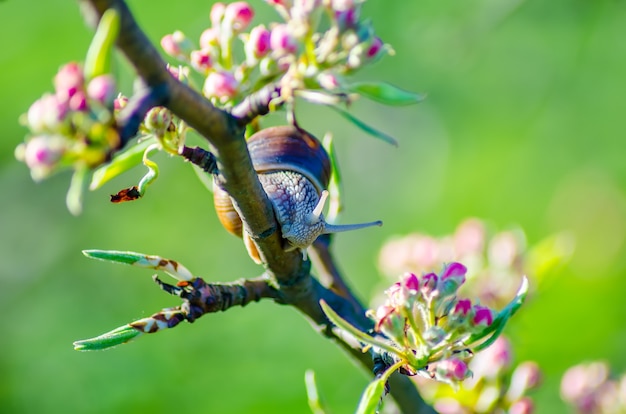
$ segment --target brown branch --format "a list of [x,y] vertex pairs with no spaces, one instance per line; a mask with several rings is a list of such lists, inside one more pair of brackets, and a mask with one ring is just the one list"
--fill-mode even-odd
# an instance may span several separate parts
[[[371,328],[371,321],[366,318],[361,307],[355,305],[354,301],[325,288],[310,275],[310,261],[304,261],[300,251],[284,252],[282,240],[271,204],[262,188],[254,171],[243,135],[245,124],[264,112],[276,89],[271,86],[262,89],[257,94],[234,108],[231,114],[215,107],[201,95],[177,80],[167,71],[165,63],[135,21],[123,0],[79,0],[87,21],[94,27],[104,12],[112,8],[117,10],[122,20],[117,45],[127,58],[147,88],[158,90],[159,101],[211,143],[217,163],[218,173],[215,177],[219,185],[227,191],[233,200],[233,204],[243,221],[245,230],[256,244],[266,269],[265,280],[271,281],[272,290],[255,291],[261,298],[265,294],[278,302],[294,306],[306,315],[320,331],[333,338],[359,360],[363,366],[372,369],[373,365],[371,358],[332,332],[333,328],[319,306],[320,299],[324,299],[333,309],[354,326],[364,330]],[[426,409],[416,389],[407,377],[393,375],[391,393],[404,413],[433,412]],[[229,304],[222,302],[217,305],[202,303],[201,296],[186,303],[196,303],[197,307],[190,309],[190,316],[226,309],[238,300],[242,303],[248,303],[246,298],[231,292]],[[161,284],[165,288],[177,294],[183,291],[175,287],[168,288]]]

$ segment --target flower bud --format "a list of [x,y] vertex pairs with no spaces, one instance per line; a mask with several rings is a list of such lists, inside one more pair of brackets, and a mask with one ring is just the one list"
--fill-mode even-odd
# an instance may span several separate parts
[[471,310],[472,306],[470,299],[463,299],[457,301],[451,313],[451,318],[461,323],[464,321]]
[[450,358],[436,363],[435,373],[439,378],[446,379],[453,381],[462,381],[470,376],[471,372],[468,367],[466,363],[460,360],[455,358]]
[[405,319],[398,313],[394,307],[386,305],[378,306],[374,317],[376,322],[375,325],[375,329],[377,332],[381,332],[391,339],[395,340],[397,343],[402,344],[405,333]]
[[402,277],[401,282],[402,286],[407,289],[408,289],[411,294],[415,294],[418,292],[419,288],[419,281],[416,275],[412,273],[405,273]]
[[152,132],[158,135],[162,135],[166,131],[167,131],[171,123],[173,118],[172,114],[170,110],[165,107],[160,106],[156,107],[153,107],[146,115],[144,119],[144,123],[147,129]]
[[465,275],[467,271],[465,266],[461,264],[456,262],[452,262],[445,267],[443,272],[441,275],[439,288],[443,297],[455,295],[458,289],[465,281]]
[[231,26],[234,32],[238,33],[246,29],[250,23],[254,16],[254,12],[250,5],[247,2],[239,1],[227,5],[224,14],[223,22]]
[[87,100],[84,91],[78,91],[71,97],[68,103],[69,109],[72,111],[85,111],[88,109]]
[[340,86],[340,82],[334,74],[330,72],[322,72],[317,76],[317,80],[320,86],[324,89],[330,91],[337,90]]
[[502,336],[501,336],[496,339],[496,341],[487,348],[477,354],[470,363],[472,370],[476,376],[494,380],[507,370],[511,364],[512,360],[512,351],[510,342]]
[[275,52],[280,56],[288,54],[294,54],[298,49],[298,43],[296,39],[293,35],[289,28],[286,24],[279,24],[272,29],[270,37],[270,41],[271,49]]
[[206,79],[203,88],[203,93],[209,98],[213,97],[221,99],[220,100],[234,97],[237,93],[238,83],[232,73],[223,71],[225,72],[211,72]]
[[292,0],[265,0],[265,2],[273,6],[278,6],[286,8],[291,8],[292,6]]
[[193,46],[192,44],[182,31],[175,31],[174,33],[166,35],[161,39],[161,46],[166,53],[171,56],[178,58],[182,58],[189,54]]
[[250,32],[248,40],[246,44],[246,51],[248,55],[252,56],[257,59],[258,59],[264,56],[269,52],[270,48],[270,39],[271,35],[264,25],[260,25],[253,28]]
[[224,16],[226,8],[226,4],[219,2],[215,3],[214,3],[211,9],[210,15],[210,19],[212,23],[213,27],[219,27]]
[[88,97],[99,102],[108,107],[112,104],[116,94],[116,86],[115,79],[110,75],[106,74],[93,78],[89,83],[87,87],[87,93]]
[[128,103],[128,98],[120,93],[115,99],[114,102],[114,109],[116,110],[120,110],[124,108]]
[[366,50],[366,54],[367,58],[372,59],[373,59],[379,55],[383,48],[383,44],[382,40],[378,37],[374,37],[368,48]]
[[541,372],[537,363],[530,361],[525,361],[517,366],[513,372],[511,378],[509,389],[507,393],[507,398],[514,401],[520,398],[528,391],[538,386],[541,381]]
[[54,130],[59,127],[59,126],[67,114],[67,103],[59,101],[59,99],[54,95],[46,94],[32,104],[29,109],[27,115],[27,123],[32,132],[39,133],[48,130]]
[[202,73],[207,73],[211,69],[213,64],[211,54],[209,49],[204,49],[200,50],[195,50],[191,52],[190,57],[191,64],[193,68]]
[[509,409],[508,414],[530,414],[534,413],[534,404],[532,400],[528,397],[523,398],[514,402]]
[[427,299],[434,295],[437,289],[438,281],[438,276],[434,273],[429,273],[422,276],[421,284],[422,288],[421,290],[423,295]]
[[493,312],[489,308],[477,305],[475,305],[473,311],[474,309],[473,325],[480,328],[490,326],[493,322]]
[[441,343],[445,338],[447,336],[447,332],[443,328],[439,326],[432,326],[424,331],[423,335],[423,339],[427,342],[429,346],[434,347]]
[[75,62],[71,62],[61,67],[55,76],[54,81],[55,89],[57,97],[60,101],[65,102],[69,100],[74,94],[83,88],[84,80],[83,72],[81,66]]
[[220,33],[218,27],[214,27],[204,30],[201,35],[199,41],[201,49],[210,49],[214,47],[219,46],[220,42]]
[[23,160],[30,169],[33,180],[38,181],[48,176],[54,169],[64,153],[66,149],[66,141],[62,136],[56,135],[43,135],[32,137],[25,145],[23,156]]

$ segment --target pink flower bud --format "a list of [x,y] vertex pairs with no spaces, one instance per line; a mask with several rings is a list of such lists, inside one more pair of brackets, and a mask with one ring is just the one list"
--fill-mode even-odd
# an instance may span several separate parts
[[83,72],[81,66],[75,62],[71,62],[61,67],[55,76],[54,81],[56,95],[60,101],[67,101],[77,92],[83,88],[84,78]]
[[278,6],[286,8],[291,8],[292,6],[292,0],[265,0],[265,2],[273,6]]
[[463,300],[458,300],[452,312],[453,315],[459,317],[466,317],[469,313],[472,307],[471,300],[467,299],[461,299]]
[[354,8],[355,4],[354,0],[331,0],[331,6],[333,10],[338,11],[346,11]]
[[115,80],[112,76],[107,74],[108,75],[103,75],[93,78],[89,83],[87,87],[87,93],[88,97],[99,102],[107,107],[111,105],[116,95],[116,85]]
[[534,413],[534,404],[532,400],[528,397],[524,397],[511,405],[508,412],[510,414],[530,414]]
[[28,125],[32,132],[37,133],[42,132],[45,130],[54,130],[59,127],[66,115],[68,110],[67,103],[61,101],[60,102],[56,95],[46,94],[32,104],[27,113],[27,119]]
[[429,273],[421,276],[422,294],[426,297],[430,296],[437,289],[438,279],[437,275],[434,273]]
[[255,27],[251,30],[250,35],[248,41],[246,45],[246,49],[250,54],[256,58],[260,58],[264,56],[269,52],[270,48],[270,33],[263,24]]
[[340,86],[339,82],[337,78],[333,73],[327,72],[323,72],[318,75],[317,80],[321,87],[327,90],[331,91],[336,89]]
[[119,94],[115,100],[114,101],[114,109],[116,110],[120,110],[124,108],[127,104],[128,103],[128,99],[127,97],[120,94]]
[[457,258],[471,254],[481,254],[484,247],[485,235],[485,230],[483,222],[473,217],[462,222],[457,228],[453,237],[454,241],[454,248]]
[[163,36],[160,42],[160,44],[164,51],[169,55],[173,57],[177,57],[183,54],[177,42],[174,39],[173,34],[168,34]]
[[206,49],[200,50],[195,50],[191,52],[190,57],[191,64],[194,68],[200,72],[205,73],[211,68],[213,63],[212,60],[210,50]]
[[215,3],[214,3],[211,9],[210,15],[210,19],[212,23],[213,27],[219,27],[224,16],[226,8],[226,4],[219,2]]
[[233,98],[237,93],[238,83],[233,74],[229,72],[211,72],[206,79],[203,89],[205,96],[209,97],[213,97],[221,99]]
[[51,173],[53,169],[61,158],[66,148],[65,141],[62,136],[54,135],[42,135],[31,138],[26,144],[24,152],[23,159],[26,164],[31,170],[31,174],[36,181],[44,178]]
[[436,364],[436,372],[439,377],[454,381],[461,381],[465,379],[471,375],[471,372],[468,368],[467,364],[461,360],[454,358],[443,360]]
[[537,363],[530,361],[525,361],[517,366],[511,376],[510,385],[506,396],[511,400],[516,400],[520,398],[528,391],[538,386],[541,381],[541,372]]
[[376,57],[381,51],[383,47],[383,43],[381,39],[378,37],[374,37],[374,38],[366,51],[366,56],[370,59],[372,59]]
[[402,306],[402,288],[401,283],[397,282],[383,292],[388,296],[387,305],[394,307],[394,308]]
[[493,322],[493,314],[490,308],[476,305],[474,307],[474,313],[473,324],[478,327],[485,327],[490,326]]
[[227,5],[224,14],[224,22],[232,27],[235,32],[240,32],[247,28],[254,16],[254,12],[250,5],[247,2],[239,1]]
[[68,105],[70,110],[75,111],[85,111],[88,109],[87,100],[85,94],[81,91],[77,91],[70,99]]
[[219,39],[220,33],[218,27],[213,27],[205,30],[201,34],[199,42],[202,49],[209,49],[216,46],[220,45],[220,37]]
[[440,277],[440,287],[441,293],[443,297],[455,295],[460,286],[465,282],[466,267],[461,264],[456,262],[452,262],[446,266]]
[[270,37],[270,41],[271,49],[279,55],[283,55],[295,53],[298,49],[298,43],[297,41],[286,24],[279,24],[272,29]]
[[161,45],[166,53],[172,57],[181,58],[188,54],[193,47],[190,41],[182,31],[176,31],[170,35],[164,36],[161,40]]
[[378,307],[375,314],[375,319],[376,321],[374,330],[384,333],[385,335],[399,343],[402,343],[402,339],[405,334],[405,319],[398,313],[394,307],[386,305]]
[[359,13],[358,9],[351,9],[343,11],[335,11],[335,20],[339,28],[342,32],[346,30],[355,28],[359,18]]
[[470,364],[473,371],[477,377],[482,377],[490,379],[495,379],[508,369],[512,361],[512,351],[510,342],[502,336],[499,336],[493,344],[486,349],[478,353],[473,359]]
[[413,293],[417,293],[419,289],[419,281],[416,275],[412,273],[407,273],[402,276],[401,283],[403,287],[409,290],[409,292]]

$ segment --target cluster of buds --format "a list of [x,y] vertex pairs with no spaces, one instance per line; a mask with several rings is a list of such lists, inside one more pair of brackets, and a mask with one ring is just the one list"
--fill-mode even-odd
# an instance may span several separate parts
[[405,272],[421,273],[432,272],[441,262],[460,261],[468,266],[468,281],[466,289],[469,295],[479,298],[482,303],[497,307],[505,303],[514,292],[522,276],[529,274],[536,278],[546,274],[550,265],[554,266],[565,261],[571,253],[572,245],[570,238],[563,234],[551,236],[531,249],[527,249],[524,232],[519,229],[498,232],[490,236],[483,221],[472,217],[462,222],[452,235],[437,238],[426,234],[414,233],[388,241],[381,250],[379,257],[379,267],[383,273],[389,277]]
[[[206,97],[223,106],[230,106],[266,84],[272,82],[280,82],[283,99],[289,99],[294,89],[322,89],[333,91],[339,87],[338,75],[344,74],[376,60],[391,50],[374,34],[370,23],[359,21],[359,17],[362,1],[281,0],[277,1],[267,1],[284,19],[284,23],[273,23],[269,27],[263,24],[252,26],[254,10],[247,2],[239,1],[228,4],[214,3],[210,13],[211,26],[202,32],[196,44],[179,30],[161,38],[161,46],[168,55],[190,66],[204,77],[203,92]],[[242,54],[233,50],[237,40],[241,41]],[[324,27],[323,31],[318,32],[318,27]]]
[[513,359],[511,345],[505,337],[500,336],[491,346],[479,353],[470,361],[469,366],[473,374],[471,378],[466,379],[455,390],[444,384],[416,377],[416,381],[421,394],[439,413],[448,414],[491,413],[526,414],[534,413],[534,401],[526,394],[538,386],[541,379],[539,367],[535,362],[529,361],[522,362],[512,367]]
[[111,150],[119,145],[119,139],[112,115],[116,90],[115,81],[111,75],[105,74],[87,79],[79,63],[72,62],[61,67],[54,79],[55,90],[53,94],[46,94],[32,104],[23,120],[31,133],[23,144],[16,149],[16,157],[25,162],[29,169],[34,180],[42,180],[63,167],[92,168],[103,163],[109,155]]
[[579,413],[584,414],[609,414],[626,412],[626,373],[619,378],[613,378],[610,374],[610,369],[607,363],[598,361],[574,366],[566,371],[561,382],[561,397]]
[[493,336],[520,305],[525,294],[525,282],[517,297],[503,311],[498,312],[467,299],[459,299],[457,295],[459,288],[464,284],[467,268],[460,263],[452,262],[445,266],[440,274],[428,273],[419,277],[412,273],[404,274],[401,279],[386,291],[386,301],[376,309],[369,311],[368,315],[375,321],[375,331],[383,335],[393,343],[392,351],[387,350],[389,363],[399,363],[399,372],[409,375],[419,375],[455,385],[471,376],[472,372],[468,364],[474,354],[490,344],[497,336]]

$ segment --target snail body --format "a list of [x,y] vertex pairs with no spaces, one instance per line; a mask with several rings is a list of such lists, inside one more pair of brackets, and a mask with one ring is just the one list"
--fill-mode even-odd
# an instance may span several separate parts
[[[261,130],[249,138],[248,147],[254,168],[257,173],[262,186],[272,203],[282,236],[287,242],[285,250],[301,249],[306,255],[306,248],[312,244],[319,235],[382,225],[381,221],[349,225],[333,225],[325,222],[322,212],[328,196],[327,188],[331,174],[331,164],[329,156],[319,141],[309,133],[291,126],[280,126]],[[241,237],[243,232],[241,220],[234,208],[227,192],[215,185],[214,202],[221,223],[231,233]],[[256,261],[260,261],[254,245],[246,235],[244,239],[251,257]]]

